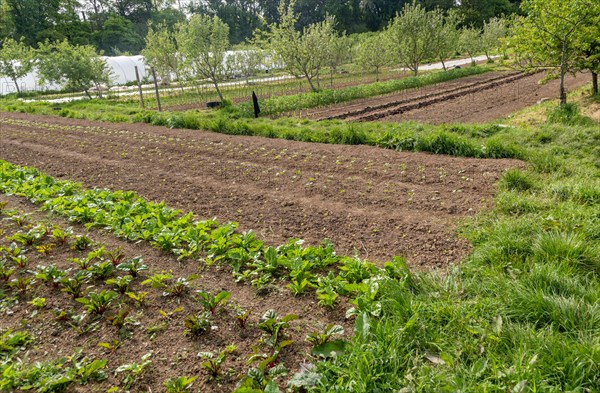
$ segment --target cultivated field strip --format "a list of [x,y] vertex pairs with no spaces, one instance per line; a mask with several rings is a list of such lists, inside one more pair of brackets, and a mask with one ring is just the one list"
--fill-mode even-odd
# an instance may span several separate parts
[[493,89],[499,86],[517,81],[528,76],[526,73],[515,73],[504,77],[490,80],[483,83],[475,83],[471,85],[467,85],[451,90],[423,96],[413,100],[407,100],[381,110],[377,109],[368,113],[347,116],[345,120],[354,121],[370,121],[382,119],[391,116],[443,102],[483,91]]
[[453,234],[453,228],[458,218],[474,213],[491,199],[495,182],[507,168],[522,165],[515,161],[481,160],[396,152],[365,146],[336,146],[247,137],[236,137],[198,131],[178,130],[142,125],[116,125],[59,118],[35,117],[19,114],[5,114],[0,127],[0,157],[16,164],[34,166],[56,177],[80,181],[89,187],[97,186],[136,191],[150,200],[164,200],[171,206],[192,211],[203,217],[216,217],[221,221],[238,221],[242,230],[254,229],[263,240],[279,245],[292,237],[304,238],[309,244],[319,244],[323,238],[330,238],[341,252],[351,255],[355,252],[372,260],[385,261],[395,255],[403,255],[415,266],[440,266],[460,259],[468,250],[468,245]]
[[[450,94],[468,94],[468,91],[486,86],[492,83],[500,82],[504,81],[509,82],[513,81],[515,77],[524,75],[523,73],[517,72],[501,73],[486,74],[475,77],[473,82],[466,80],[453,81],[439,84],[434,88],[418,89],[412,89],[411,92],[416,94],[408,94],[407,98],[395,99],[381,103],[374,102],[370,105],[364,106],[364,103],[359,104],[349,105],[347,112],[331,115],[330,110],[325,110],[315,113],[311,113],[310,117],[317,120],[332,120],[336,119],[345,120],[361,120],[364,115],[368,116],[382,110],[393,109],[401,105],[418,103],[426,101],[432,98],[439,98],[444,97]],[[418,94],[423,90],[428,91],[426,94]],[[398,97],[397,92],[389,97]]]

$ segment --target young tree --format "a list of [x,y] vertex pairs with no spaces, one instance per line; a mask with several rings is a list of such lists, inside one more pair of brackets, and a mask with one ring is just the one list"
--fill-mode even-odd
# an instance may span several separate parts
[[[318,89],[318,78],[321,68],[326,65],[329,55],[330,42],[334,35],[333,20],[331,19],[309,25],[300,32],[294,28],[298,18],[294,13],[295,0],[291,0],[287,8],[282,0],[279,7],[280,22],[271,25],[269,31],[265,33],[261,40],[281,61],[286,70],[298,78],[305,77],[313,91]],[[317,78],[317,85],[312,81]]]
[[96,87],[99,96],[101,97],[102,86],[111,83],[111,77],[106,63],[96,51],[93,46],[87,46],[71,45],[66,40],[54,44],[46,42],[39,45],[38,56],[38,66],[41,83],[52,82],[64,85],[65,88],[75,90],[83,90],[91,100],[92,97],[89,91],[91,87]]
[[385,46],[384,42],[385,38],[382,33],[375,33],[375,35],[370,36],[363,40],[357,47],[356,62],[362,68],[369,71],[375,71],[376,75],[376,81],[379,81],[379,77],[380,69],[385,66],[390,64],[391,60],[386,51],[381,49]]
[[595,8],[593,11],[589,21],[578,33],[576,40],[579,51],[577,62],[580,68],[590,70],[592,81],[592,95],[599,95],[598,80],[598,75],[600,72],[600,3],[596,2],[594,6]]
[[525,68],[534,69],[554,68],[557,72],[560,80],[559,94],[561,106],[567,104],[567,94],[565,84],[565,77],[568,72],[574,72],[581,69],[580,56],[583,45],[582,39],[586,27],[598,22],[598,8],[597,0],[525,0],[521,6],[528,16],[520,19],[515,28],[515,34],[509,41],[509,45],[513,47],[517,57]]
[[263,51],[255,48],[248,47],[244,49],[236,51],[228,56],[229,61],[233,62],[232,68],[246,78],[246,83],[249,84],[249,78],[256,75],[260,70],[263,65],[265,58]]
[[176,40],[185,63],[195,75],[204,77],[213,83],[221,101],[225,100],[219,87],[219,83],[229,75],[230,71],[225,61],[226,53],[230,46],[229,37],[229,27],[217,16],[212,17],[205,15],[193,15],[189,22],[180,25],[176,35]]
[[458,47],[459,31],[457,30],[457,26],[460,22],[460,18],[458,13],[450,10],[445,17],[440,9],[437,9],[431,12],[431,21],[432,33],[431,44],[435,57],[441,61],[444,71],[448,70],[445,64],[445,61],[455,55]]
[[4,40],[0,49],[0,76],[6,76],[12,80],[17,90],[18,95],[21,95],[21,92],[18,80],[31,71],[33,63],[33,50],[24,44],[23,40],[17,42],[14,40],[9,38]]
[[349,60],[350,56],[351,45],[350,41],[346,35],[342,33],[342,35],[332,34],[329,44],[328,52],[329,52],[328,58],[326,62],[330,69],[330,75],[331,81],[338,67],[344,64]]
[[159,25],[155,28],[151,23],[148,27],[148,33],[145,39],[146,43],[146,47],[141,53],[144,57],[147,66],[154,67],[156,71],[160,76],[163,81],[169,81],[171,73],[175,74],[181,86],[180,69],[182,61],[179,55],[176,44],[174,35],[163,25]]
[[460,52],[469,56],[473,65],[475,64],[474,56],[481,51],[481,34],[480,30],[472,27],[470,28],[463,28],[460,33],[458,40],[458,47]]
[[429,13],[414,0],[412,4],[405,4],[402,12],[395,17],[388,27],[386,31],[388,39],[389,50],[394,54],[399,63],[410,70],[416,75],[418,74],[419,66],[425,59],[433,57],[434,51],[432,46],[434,33],[431,21],[433,13]]
[[495,17],[484,23],[483,30],[481,37],[481,42],[482,48],[489,62],[493,61],[492,60],[490,54],[492,51],[496,51],[501,45],[501,40],[507,36],[508,29],[506,20],[502,18]]

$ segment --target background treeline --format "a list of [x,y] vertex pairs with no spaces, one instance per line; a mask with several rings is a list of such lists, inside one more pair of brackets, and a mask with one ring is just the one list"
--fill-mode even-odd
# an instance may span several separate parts
[[[149,23],[171,28],[193,14],[217,16],[229,26],[229,41],[234,44],[240,43],[252,36],[255,29],[266,29],[268,25],[279,22],[278,1],[274,0],[43,0],[0,0],[0,43],[7,38],[22,40],[29,46],[36,47],[47,40],[55,42],[66,40],[73,45],[92,45],[108,55],[137,54],[144,48]],[[381,30],[411,0],[297,0],[293,11],[298,15],[295,28],[300,29],[325,19],[328,15],[335,17],[335,30],[349,34]],[[463,26],[483,27],[484,23],[495,16],[513,14],[519,10],[520,0],[465,0],[458,2],[451,0],[418,0],[419,4],[429,11],[436,8],[443,10],[456,9]]]

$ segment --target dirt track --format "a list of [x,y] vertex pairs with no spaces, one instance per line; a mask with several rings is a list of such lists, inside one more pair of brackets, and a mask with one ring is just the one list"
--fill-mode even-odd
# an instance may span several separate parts
[[250,137],[235,137],[200,131],[178,130],[142,125],[118,125],[58,118],[3,113],[0,118],[0,158],[17,164],[34,166],[56,177],[81,181],[85,186],[133,190],[152,200],[165,200],[169,205],[194,212],[201,217],[216,217],[221,221],[238,221],[242,230],[254,229],[266,241],[277,245],[291,237],[300,237],[313,244],[329,237],[338,247],[338,251],[345,254],[359,253],[362,257],[382,261],[396,255],[405,255],[413,266],[443,266],[464,256],[469,248],[467,242],[456,238],[453,231],[459,218],[475,213],[492,198],[495,183],[505,169],[523,164],[510,160],[482,160],[397,152],[364,146],[334,146]]
[[[434,124],[458,122],[485,122],[507,116],[515,111],[534,104],[543,98],[555,98],[558,93],[558,80],[553,80],[545,84],[538,83],[544,78],[544,73],[530,75],[514,72],[491,72],[422,88],[399,92],[389,95],[371,98],[309,111],[305,117],[318,120],[333,119],[341,119],[351,121],[371,121],[375,120],[392,121],[414,120]],[[570,75],[567,79],[567,88],[570,90],[581,86],[588,82],[588,75],[582,74],[575,78]]]

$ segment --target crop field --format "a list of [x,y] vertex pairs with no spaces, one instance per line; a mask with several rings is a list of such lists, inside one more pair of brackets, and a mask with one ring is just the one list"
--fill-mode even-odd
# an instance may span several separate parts
[[[534,104],[543,99],[547,99],[553,95],[558,87],[558,80],[553,80],[542,84],[545,73],[528,74],[511,71],[498,71],[467,77],[437,85],[399,92],[380,97],[375,97],[307,111],[303,115],[308,118],[317,120],[338,119],[350,121],[387,121],[394,122],[412,120],[435,124],[460,122],[467,123],[487,122],[505,117],[518,110]],[[580,74],[576,77],[567,78],[568,89],[578,88],[588,82],[587,75]]]
[[231,136],[142,125],[114,125],[66,119],[7,114],[1,119],[2,135],[1,157],[12,163],[33,166],[53,176],[82,182],[87,187],[102,187],[135,191],[149,200],[165,200],[169,206],[193,212],[205,218],[217,217],[221,220],[238,222],[242,230],[254,230],[260,238],[275,245],[295,236],[315,245],[325,238],[331,239],[341,253],[383,262],[396,255],[406,255],[413,266],[443,266],[464,256],[469,246],[452,234],[454,225],[460,217],[473,214],[487,205],[493,195],[493,186],[507,168],[524,166],[516,160],[485,160],[388,151],[373,147],[320,145],[273,139]]
[[[554,82],[539,86],[540,74],[493,71],[331,106],[306,108],[302,118],[249,120],[224,113],[197,120],[220,122],[212,132],[180,128],[180,119],[194,119],[195,113],[143,115],[178,128],[145,124],[121,107],[103,106],[112,122],[49,116],[45,106],[15,106],[31,113],[2,112],[0,118],[0,355],[3,369],[0,391],[44,391],[291,392],[454,391],[596,391],[600,376],[598,256],[600,185],[598,181],[598,128],[584,119],[569,128],[569,137],[555,124],[524,130],[511,125],[426,125],[453,121],[480,122],[503,117],[552,93]],[[226,134],[237,122],[270,129],[267,137]],[[68,108],[61,112],[83,117],[94,111]],[[570,89],[584,84],[582,75],[567,80]],[[392,122],[416,118],[425,124]],[[314,142],[292,141],[291,134]]]

